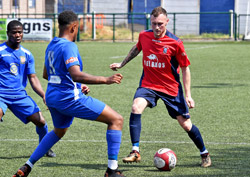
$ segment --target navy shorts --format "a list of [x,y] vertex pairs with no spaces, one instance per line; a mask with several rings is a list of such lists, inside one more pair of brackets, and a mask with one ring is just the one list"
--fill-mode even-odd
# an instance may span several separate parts
[[3,111],[4,115],[6,111],[8,107],[9,108],[15,116],[19,118],[22,122],[26,124],[30,121],[27,120],[27,118],[35,113],[40,111],[39,107],[38,106],[33,99],[29,96],[25,96],[25,97],[16,98],[0,97],[0,107]]
[[64,102],[58,102],[57,106],[56,107],[52,107],[48,105],[53,121],[54,127],[59,128],[69,128],[72,123],[74,119],[74,117],[77,117],[83,119],[92,120],[96,120],[102,112],[104,109],[106,105],[102,102],[97,99],[81,94],[80,98],[76,100],[75,101],[73,97],[72,100],[66,100],[64,104]]
[[188,107],[184,98],[183,92],[181,87],[180,85],[178,95],[175,97],[171,96],[161,92],[156,91],[146,88],[141,87],[137,88],[137,90],[134,96],[134,99],[140,97],[144,98],[150,103],[149,107],[152,108],[156,106],[159,99],[162,99],[167,109],[169,114],[172,118],[176,119],[176,117],[181,115],[182,116],[187,119],[190,118]]

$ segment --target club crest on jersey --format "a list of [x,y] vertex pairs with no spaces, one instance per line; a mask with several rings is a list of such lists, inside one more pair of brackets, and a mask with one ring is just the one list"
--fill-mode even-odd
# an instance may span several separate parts
[[16,63],[11,63],[10,66],[10,72],[15,75],[19,74],[18,73],[18,64]]
[[20,56],[20,60],[21,64],[25,64],[26,60],[25,56]]
[[163,52],[165,55],[167,52],[168,48],[166,47],[164,47]]

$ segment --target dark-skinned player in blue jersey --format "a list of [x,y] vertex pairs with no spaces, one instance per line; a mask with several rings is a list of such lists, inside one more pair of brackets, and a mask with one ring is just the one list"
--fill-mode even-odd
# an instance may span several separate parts
[[[19,119],[25,124],[32,122],[36,127],[36,131],[39,137],[39,143],[48,132],[48,127],[46,122],[40,111],[40,109],[33,99],[28,95],[25,89],[28,81],[35,92],[42,98],[45,104],[45,94],[38,78],[35,71],[35,61],[33,56],[31,52],[27,49],[22,46],[21,43],[23,36],[23,27],[22,23],[17,20],[13,20],[8,23],[7,28],[7,32],[8,40],[0,45],[0,120],[2,121],[7,109],[8,109]],[[51,150],[48,150],[46,154],[49,157],[56,157],[55,153]]]
[[[120,177],[125,176],[118,169],[118,160],[117,160],[121,142],[123,121],[123,117],[104,103],[90,96],[86,96],[89,90],[89,88],[84,84],[120,84],[122,77],[122,75],[118,73],[109,77],[99,76],[94,76],[83,72],[83,67],[81,57],[79,53],[77,45],[74,43],[77,37],[79,22],[76,14],[71,11],[64,11],[58,15],[59,31],[59,37],[55,37],[50,43],[46,49],[44,70],[43,77],[48,80],[48,85],[46,93],[46,102],[52,117],[54,126],[54,130],[50,132],[46,135],[25,164],[19,169],[13,177],[24,177],[28,176],[35,163],[54,145],[63,137],[73,121],[75,117],[83,119],[101,122],[107,124],[106,138],[108,149],[108,166],[104,176],[107,177]],[[94,174],[85,174],[88,176],[97,176]],[[65,174],[67,177],[67,169],[65,169]],[[40,176],[39,174],[35,174],[32,176]]]

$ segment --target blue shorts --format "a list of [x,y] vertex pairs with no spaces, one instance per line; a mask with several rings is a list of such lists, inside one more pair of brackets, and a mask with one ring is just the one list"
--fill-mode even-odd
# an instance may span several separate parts
[[92,120],[96,120],[99,115],[101,114],[104,109],[106,105],[102,102],[97,99],[81,94],[79,99],[75,100],[73,99],[60,102],[58,102],[57,106],[52,107],[48,105],[53,121],[54,127],[59,128],[69,128],[72,123],[74,119],[74,117],[77,117],[83,119]]
[[27,118],[35,113],[40,111],[39,107],[38,106],[35,102],[30,96],[25,96],[27,97],[13,98],[0,97],[0,107],[3,111],[4,115],[6,111],[8,107],[9,108],[15,116],[19,118],[22,122],[26,124],[30,121],[27,120]]
[[176,119],[176,117],[180,115],[187,119],[190,118],[188,107],[184,98],[183,92],[181,86],[179,86],[179,91],[177,96],[175,97],[168,95],[164,93],[152,90],[147,88],[139,87],[136,92],[134,96],[134,99],[140,97],[144,98],[150,103],[149,107],[152,108],[156,106],[158,101],[160,97],[161,98],[165,105],[167,109],[169,114],[172,118]]

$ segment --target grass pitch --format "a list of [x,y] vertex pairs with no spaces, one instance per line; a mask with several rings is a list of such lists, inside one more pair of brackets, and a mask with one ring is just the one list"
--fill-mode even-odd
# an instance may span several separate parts
[[[207,148],[211,154],[212,167],[204,169],[199,166],[201,160],[198,151],[182,128],[178,125],[177,121],[170,118],[162,101],[158,101],[158,106],[152,109],[146,109],[142,116],[141,150],[142,162],[135,164],[123,164],[121,159],[129,153],[131,149],[129,130],[129,118],[133,96],[138,85],[142,70],[140,55],[118,71],[125,77],[120,85],[89,85],[91,90],[90,95],[103,101],[124,116],[124,124],[122,142],[119,157],[119,167],[127,177],[161,177],[170,176],[189,177],[242,176],[249,176],[250,172],[249,166],[250,162],[249,154],[250,148],[250,131],[249,126],[250,104],[249,98],[250,92],[250,68],[250,43],[240,42],[184,43],[186,50],[191,62],[192,88],[192,96],[196,103],[196,107],[190,111],[192,121],[200,130]],[[57,158],[48,158],[44,157],[36,163],[30,175],[32,177],[76,177],[103,176],[107,166],[107,149],[105,137],[106,125],[96,122],[75,119],[71,127],[63,139],[52,148],[57,154]],[[20,166],[26,162],[38,143],[38,137],[33,124],[24,125],[8,110],[2,123],[0,123],[0,177],[12,176]],[[109,64],[122,61],[134,44],[130,43],[77,42],[83,60],[84,71],[91,74],[108,76],[115,73],[109,69]],[[178,159],[176,168],[170,172],[160,172],[153,165],[153,157],[156,151],[164,147],[170,148],[175,151]],[[45,90],[47,82],[42,77],[42,71],[44,63],[44,52],[48,43],[23,43],[24,47],[28,48],[33,54],[36,60],[36,72]],[[54,129],[49,112],[41,100],[28,85],[27,90],[29,94],[39,105],[48,123],[49,130]]]

